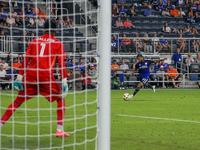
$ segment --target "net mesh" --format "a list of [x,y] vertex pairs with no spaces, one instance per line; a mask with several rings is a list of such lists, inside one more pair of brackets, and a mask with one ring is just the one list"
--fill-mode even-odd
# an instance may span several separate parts
[[[56,60],[53,74],[59,84],[62,85],[61,80],[63,72],[59,70],[65,67],[67,75],[69,92],[65,99],[65,116],[63,122],[64,131],[70,134],[70,137],[66,137],[56,138],[55,134],[57,127],[57,102],[50,103],[40,94],[36,95],[31,99],[22,104],[11,117],[3,126],[0,133],[0,149],[95,149],[97,140],[97,118],[98,72],[98,54],[97,47],[98,37],[96,32],[97,26],[97,9],[92,9],[92,5],[86,0],[62,0],[58,1],[50,0],[43,1],[39,0],[34,1],[30,0],[14,1],[10,0],[5,3],[4,12],[1,12],[1,16],[6,14],[5,23],[1,24],[1,28],[4,34],[1,34],[1,46],[2,58],[5,57],[10,67],[5,68],[6,74],[6,78],[1,80],[0,101],[0,116],[3,116],[8,106],[16,99],[18,92],[13,90],[12,84],[16,78],[16,74],[14,74],[14,70],[18,73],[20,69],[16,63],[15,56],[18,63],[26,63],[25,54],[28,47],[32,41],[40,36],[44,35],[44,23],[46,19],[55,20],[57,24],[57,32],[55,37],[63,43],[65,52],[67,59],[64,66],[59,66]],[[39,60],[44,55],[47,57],[42,49],[45,45],[35,48],[41,50],[35,57]],[[51,89],[52,84],[40,82],[36,87],[39,94],[41,92],[39,84],[49,84]],[[40,69],[36,70],[38,80],[40,75]],[[48,65],[50,69],[52,60],[50,57]],[[27,80],[24,78],[25,90]],[[51,49],[51,43],[48,50],[50,54]],[[51,77],[49,83],[54,83]],[[41,65],[38,60],[37,68]],[[53,31],[50,27],[49,32]],[[61,55],[56,54],[57,58]],[[51,96],[54,94],[49,91]],[[52,41],[46,41],[47,44]],[[27,98],[26,89],[25,98]],[[40,12],[45,12],[45,15]]]

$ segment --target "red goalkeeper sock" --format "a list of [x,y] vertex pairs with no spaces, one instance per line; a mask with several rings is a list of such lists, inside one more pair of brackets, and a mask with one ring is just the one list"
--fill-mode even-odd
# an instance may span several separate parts
[[5,124],[5,123],[11,116],[20,105],[21,104],[18,104],[15,100],[13,103],[9,105],[6,111],[2,117],[1,120],[1,124]]
[[59,99],[57,102],[57,125],[58,125],[62,126],[63,124],[63,120],[65,112],[65,100],[63,99]]

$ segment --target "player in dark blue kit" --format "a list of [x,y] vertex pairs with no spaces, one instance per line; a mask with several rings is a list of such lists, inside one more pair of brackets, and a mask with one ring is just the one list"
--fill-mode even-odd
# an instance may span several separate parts
[[143,56],[140,54],[138,54],[137,57],[137,61],[134,65],[133,67],[134,71],[132,74],[135,74],[133,73],[137,72],[137,70],[139,71],[139,75],[140,81],[137,86],[137,87],[132,95],[129,95],[129,99],[136,95],[139,91],[142,86],[143,86],[147,87],[146,86],[150,88],[155,92],[155,86],[153,86],[149,83],[148,82],[150,74],[150,66],[152,63],[156,63],[161,61],[166,60],[166,58],[161,60],[153,60],[155,61],[144,60]]

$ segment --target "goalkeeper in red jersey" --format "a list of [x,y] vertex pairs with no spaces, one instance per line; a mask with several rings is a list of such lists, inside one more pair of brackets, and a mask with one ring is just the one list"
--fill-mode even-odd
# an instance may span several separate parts
[[[13,103],[9,105],[6,111],[1,119],[0,130],[2,127],[20,105],[24,102],[40,94],[44,96],[49,102],[57,101],[57,125],[56,136],[58,137],[67,136],[71,136],[63,131],[63,120],[65,112],[65,97],[68,91],[66,74],[65,61],[65,53],[63,44],[59,40],[54,37],[56,33],[56,22],[53,20],[47,20],[45,23],[45,32],[44,30],[45,35],[39,37],[33,40],[30,44],[26,52],[26,56],[25,57],[18,75],[16,80],[14,81],[13,86],[15,89],[20,90],[17,97]],[[54,68],[56,60],[58,60],[62,82],[62,87],[58,84],[53,75]]]

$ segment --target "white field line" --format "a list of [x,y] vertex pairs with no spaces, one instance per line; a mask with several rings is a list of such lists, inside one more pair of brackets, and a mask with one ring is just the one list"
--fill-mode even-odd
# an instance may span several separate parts
[[200,122],[198,121],[184,120],[178,119],[164,118],[155,117],[141,116],[127,115],[121,114],[117,114],[117,116],[122,116],[127,117],[138,118],[149,119],[160,120],[175,121],[180,122],[195,123],[200,124]]

